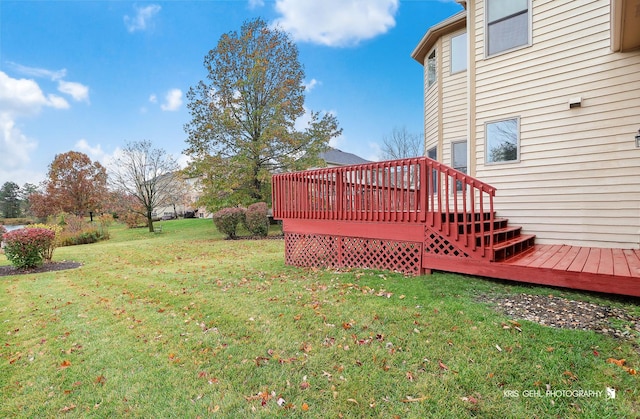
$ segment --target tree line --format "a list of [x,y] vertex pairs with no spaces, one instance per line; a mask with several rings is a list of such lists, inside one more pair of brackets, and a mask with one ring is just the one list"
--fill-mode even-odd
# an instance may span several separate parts
[[149,140],[128,143],[116,157],[109,171],[101,163],[92,161],[85,153],[71,151],[56,155],[49,167],[46,179],[38,186],[27,184],[21,189],[15,182],[6,182],[0,191],[0,215],[5,218],[31,217],[43,220],[61,213],[72,214],[81,217],[110,213],[131,225],[144,223],[153,231],[153,210],[162,205],[170,205],[185,198],[186,190],[183,186],[183,175],[174,159],[163,150],[154,148]]

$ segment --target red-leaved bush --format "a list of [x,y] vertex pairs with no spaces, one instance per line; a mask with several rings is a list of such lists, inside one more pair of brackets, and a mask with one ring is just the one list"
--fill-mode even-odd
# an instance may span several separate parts
[[266,237],[268,234],[269,223],[268,214],[268,205],[264,202],[259,202],[249,206],[246,211],[244,224],[248,231],[257,236]]
[[213,221],[218,231],[226,235],[230,239],[235,238],[238,225],[242,222],[244,222],[245,214],[245,209],[236,207],[222,209],[213,214]]
[[45,228],[23,228],[3,234],[2,238],[5,243],[4,249],[6,257],[16,268],[21,269],[31,268],[42,265],[45,256],[45,252],[50,248],[55,239],[55,232]]

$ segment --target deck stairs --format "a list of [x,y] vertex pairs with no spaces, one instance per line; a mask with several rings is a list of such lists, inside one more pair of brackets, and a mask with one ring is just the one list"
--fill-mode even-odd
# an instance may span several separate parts
[[[488,212],[480,214],[441,214],[440,232],[444,237],[460,246],[467,255],[477,259],[481,258],[496,262],[506,261],[533,249],[535,242],[535,235],[529,234],[523,234],[521,226],[510,225],[507,218],[497,217]],[[492,235],[493,237],[493,249],[490,248]],[[493,221],[493,228],[490,227]]]

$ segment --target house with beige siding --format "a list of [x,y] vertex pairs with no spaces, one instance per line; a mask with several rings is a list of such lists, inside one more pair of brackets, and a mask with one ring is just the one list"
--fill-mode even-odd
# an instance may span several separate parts
[[640,0],[460,0],[461,11],[427,30],[411,55],[424,67],[425,146],[427,156],[468,174],[496,188],[495,211],[522,227],[524,233],[535,234],[537,243],[631,249],[640,249]]

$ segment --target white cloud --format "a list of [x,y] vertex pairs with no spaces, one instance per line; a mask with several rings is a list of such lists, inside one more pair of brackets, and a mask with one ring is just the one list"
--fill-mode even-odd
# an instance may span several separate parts
[[149,102],[153,103],[157,103],[157,96],[155,94],[151,94],[149,97]]
[[4,113],[0,113],[0,155],[2,155],[2,169],[16,169],[30,162],[30,153],[34,151],[37,146],[37,142],[28,138],[15,126],[15,122],[10,115]]
[[307,83],[305,83],[305,91],[309,92],[310,91],[316,86],[322,83],[318,82],[315,78],[313,79]]
[[273,22],[292,34],[295,40],[308,42],[331,46],[342,46],[355,45],[362,41],[384,33],[395,26],[395,15],[399,6],[399,0],[334,0],[312,1],[288,0],[276,0],[275,9],[282,16]]
[[[11,77],[0,70],[0,156],[2,156],[2,167],[0,167],[0,178],[22,183],[27,182],[36,183],[38,179],[42,178],[42,174],[30,171],[25,168],[30,162],[30,157],[38,145],[37,141],[28,137],[21,131],[20,127],[16,122],[19,118],[36,116],[45,107],[57,109],[65,109],[70,106],[65,99],[55,94],[45,94],[36,81],[29,79],[20,79]],[[60,75],[60,71],[47,73],[46,70],[37,69],[32,75],[50,77],[54,74]]]
[[68,102],[63,98],[57,95],[51,94],[47,95],[48,101],[48,106],[50,106],[57,109],[68,109],[70,106]]
[[124,16],[124,22],[127,29],[130,33],[138,31],[143,31],[149,28],[152,22],[152,19],[161,11],[161,5],[152,4],[144,7],[140,7],[134,6],[136,12],[135,16],[131,17],[127,15]]
[[[75,82],[71,82],[63,80],[67,74],[67,69],[55,70],[51,70],[40,68],[30,67],[11,62],[8,64],[16,71],[27,76],[39,78],[46,78],[58,83],[58,91],[59,91],[70,96],[77,101],[83,101],[89,103],[89,88],[81,83]],[[62,98],[55,97],[52,103],[62,104],[61,100]],[[65,109],[69,107],[68,103],[61,106]]]
[[89,88],[81,83],[73,82],[68,82],[61,79],[58,83],[58,90],[61,92],[71,96],[74,100],[79,101],[89,102]]
[[182,90],[175,88],[177,89],[172,89],[168,91],[165,97],[165,102],[161,106],[162,111],[176,111],[182,104]]
[[253,9],[264,6],[264,0],[250,0],[248,1],[249,9]]
[[102,162],[107,160],[107,155],[102,149],[101,145],[99,144],[95,146],[91,146],[86,139],[81,139],[75,143],[75,148],[79,151],[89,156],[92,161],[97,161]]
[[0,70],[0,113],[6,114],[12,116],[31,115],[36,114],[40,111],[42,107],[51,107],[59,109],[67,109],[69,105],[64,98],[51,94],[45,96],[39,86],[34,80],[24,79],[15,79]]
[[56,81],[66,77],[67,71],[66,69],[57,70],[51,70],[33,67],[26,66],[16,63],[12,62],[8,62],[9,66],[13,68],[16,71],[24,75],[40,78],[47,78]]

